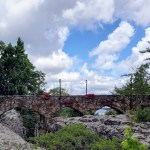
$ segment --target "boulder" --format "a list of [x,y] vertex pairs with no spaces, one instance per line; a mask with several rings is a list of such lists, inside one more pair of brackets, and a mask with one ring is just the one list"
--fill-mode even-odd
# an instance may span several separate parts
[[26,134],[26,130],[24,126],[23,125],[23,120],[21,116],[20,115],[16,110],[12,109],[13,110],[8,111],[1,115],[0,120],[1,123],[8,127],[12,130],[18,134],[22,137],[25,138]]

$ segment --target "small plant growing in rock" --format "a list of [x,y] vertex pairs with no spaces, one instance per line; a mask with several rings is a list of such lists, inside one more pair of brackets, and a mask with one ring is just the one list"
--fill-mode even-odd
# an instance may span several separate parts
[[132,130],[130,126],[127,126],[125,130],[124,139],[121,144],[122,150],[148,150],[147,146],[143,144],[138,142],[137,138],[133,137],[133,135]]
[[134,120],[137,122],[148,122],[149,121],[150,123],[150,108],[145,108],[143,109],[139,108],[134,114]]
[[118,114],[117,111],[116,111],[113,109],[108,109],[110,110],[106,111],[105,115],[117,115]]

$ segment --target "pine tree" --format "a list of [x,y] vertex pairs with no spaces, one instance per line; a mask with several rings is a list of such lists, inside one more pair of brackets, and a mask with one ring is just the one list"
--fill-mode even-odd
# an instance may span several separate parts
[[0,87],[0,95],[23,95],[37,93],[41,90],[44,84],[44,75],[42,72],[35,70],[35,68],[28,58],[27,54],[25,54],[24,44],[20,37],[19,39],[18,37],[17,45],[16,46],[12,46],[11,43],[7,45],[6,45],[2,42],[0,42]]
[[119,88],[115,87],[113,94],[125,95],[140,94],[150,94],[150,86],[148,80],[149,76],[148,78],[147,70],[149,67],[149,65],[147,64],[143,64],[145,65],[142,65],[138,68],[136,69],[135,73],[126,75],[130,77],[130,79],[123,87]]

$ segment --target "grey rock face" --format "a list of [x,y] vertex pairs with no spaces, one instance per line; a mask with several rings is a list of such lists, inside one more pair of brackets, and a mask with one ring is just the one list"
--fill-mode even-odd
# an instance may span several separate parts
[[125,115],[116,115],[109,116],[104,115],[100,116],[91,116],[75,117],[64,119],[60,118],[56,118],[54,122],[49,125],[49,131],[53,131],[53,132],[61,128],[62,128],[62,126],[75,123],[81,123],[85,124],[87,128],[94,132],[104,136],[111,139],[112,138],[116,137],[121,138],[123,138],[124,132],[125,127],[129,125],[132,126],[133,134],[134,132],[133,136],[136,136],[140,142],[144,143],[149,146],[149,150],[150,148],[150,122],[142,123],[136,123],[129,121],[127,116]]
[[18,134],[22,137],[24,138],[26,134],[26,130],[24,126],[23,127],[23,122],[22,118],[18,112],[16,110],[12,109],[12,110],[5,112],[7,113],[2,114],[0,118],[0,122],[11,129],[12,130]]
[[[10,129],[5,126],[4,127],[1,123],[0,126],[0,150],[35,150],[32,146],[32,145],[28,143],[18,135],[14,132],[10,130]],[[38,148],[38,150],[43,150],[45,149]]]

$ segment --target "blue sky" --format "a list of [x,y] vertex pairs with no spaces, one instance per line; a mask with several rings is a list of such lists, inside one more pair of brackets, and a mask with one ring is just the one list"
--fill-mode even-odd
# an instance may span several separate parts
[[[101,41],[106,40],[109,34],[111,33],[118,27],[121,20],[119,19],[112,24],[107,24],[102,26],[104,27],[99,27],[95,30],[84,30],[80,28],[73,28],[70,30],[70,34],[66,41],[65,40],[64,50],[67,54],[68,52],[70,56],[78,55],[79,58],[83,60],[88,62],[89,64],[93,62],[91,61],[94,61],[94,58],[89,58],[87,53],[97,46],[100,42]],[[126,57],[131,55],[131,50],[138,42],[143,36],[144,38],[144,28],[140,26],[135,25],[135,33],[130,42],[120,53],[120,57],[118,61],[119,61],[126,58]]]
[[106,0],[62,0],[60,5],[60,0],[19,0],[0,0],[0,39],[6,43],[10,42],[15,44],[19,36],[21,37],[25,44],[26,51],[31,61],[36,67],[37,69],[42,71],[46,74],[47,90],[58,86],[58,80],[62,78],[62,86],[71,94],[85,94],[85,80],[88,80],[88,93],[103,94],[110,94],[114,87],[115,86],[121,87],[127,79],[120,77],[121,74],[133,72],[138,66],[142,64],[144,59],[148,57],[147,53],[141,55],[139,51],[146,49],[149,45],[146,41],[150,41],[150,17],[149,13],[150,7],[150,0]]

